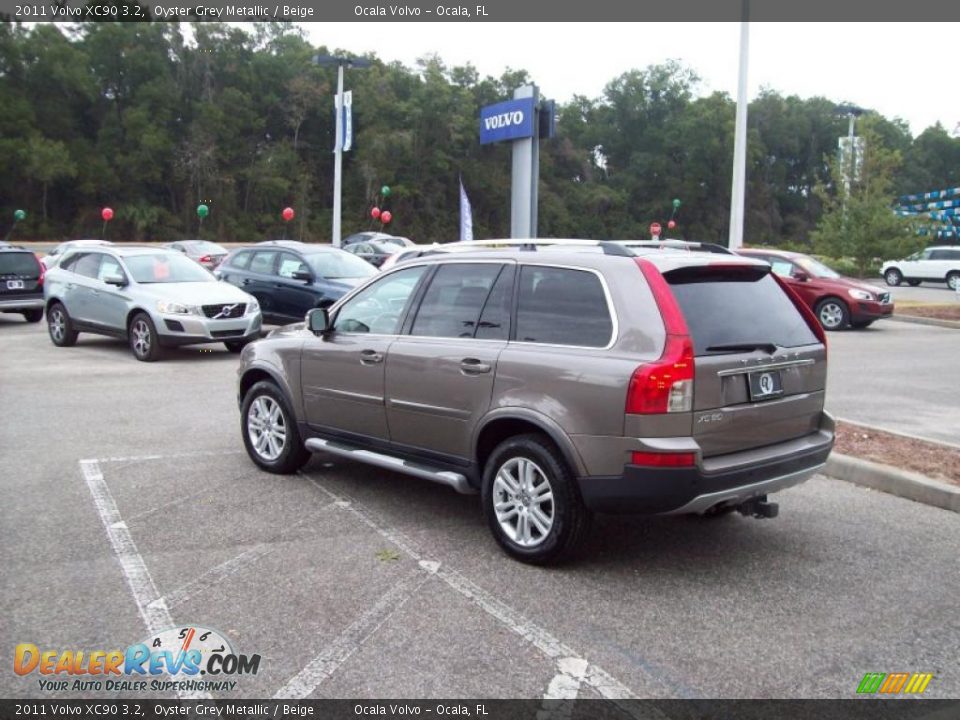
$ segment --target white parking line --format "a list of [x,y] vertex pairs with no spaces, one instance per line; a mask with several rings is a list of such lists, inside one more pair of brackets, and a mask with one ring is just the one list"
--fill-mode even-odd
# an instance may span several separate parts
[[[81,460],[80,467],[109,540],[123,572],[125,579],[149,634],[154,635],[175,625],[164,602],[154,602],[159,596],[154,582],[120,513],[105,481],[97,460]],[[182,699],[211,699],[207,692],[182,692],[178,690],[177,695]]]
[[82,460],[81,463],[86,462],[108,463],[127,462],[138,462],[160,460],[169,460],[182,458],[203,457],[241,454],[245,451],[237,450],[225,450],[221,451],[191,451],[176,453],[170,453],[126,456],[99,458],[95,460]]
[[[598,666],[589,663],[568,646],[503,602],[477,586],[458,572],[444,565],[438,565],[435,570],[436,576],[457,592],[469,600],[489,615],[526,640],[557,664],[558,674],[569,675],[570,667],[584,667],[583,682],[593,688],[604,698],[613,701],[639,699],[632,691]],[[410,540],[399,531],[388,526],[355,501],[350,501],[349,510],[375,531],[419,562],[424,560]],[[654,717],[665,718],[663,714],[649,708],[641,710],[625,704],[617,703],[620,708],[632,716],[650,718]],[[305,473],[301,473],[309,482],[335,502],[347,503],[347,499],[333,492]],[[557,693],[563,688],[569,688],[569,680],[557,681]]]
[[320,684],[333,675],[346,660],[421,588],[431,575],[418,567],[394,585],[371,607],[341,633],[338,637],[273,695],[274,699],[306,699]]

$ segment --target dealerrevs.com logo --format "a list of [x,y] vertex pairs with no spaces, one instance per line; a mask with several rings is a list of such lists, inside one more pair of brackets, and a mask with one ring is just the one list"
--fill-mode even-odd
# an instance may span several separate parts
[[227,678],[258,674],[261,658],[260,654],[246,655],[237,653],[228,639],[218,631],[200,626],[185,626],[165,630],[142,642],[129,646],[124,650],[72,650],[42,649],[31,643],[20,643],[15,647],[14,670],[18,676],[27,676],[37,672],[40,689],[46,691],[195,691],[234,690],[238,681]]

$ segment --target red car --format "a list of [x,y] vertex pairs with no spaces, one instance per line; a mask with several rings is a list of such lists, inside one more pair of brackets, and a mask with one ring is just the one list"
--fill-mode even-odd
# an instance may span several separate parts
[[763,260],[771,264],[774,273],[781,277],[810,307],[826,330],[839,330],[847,327],[865,328],[878,319],[889,317],[895,312],[890,292],[858,280],[844,277],[812,257],[801,253],[768,249],[740,249],[738,254]]

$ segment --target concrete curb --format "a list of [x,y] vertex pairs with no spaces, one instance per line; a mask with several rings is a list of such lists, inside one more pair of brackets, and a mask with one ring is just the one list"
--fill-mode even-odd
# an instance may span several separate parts
[[960,513],[960,487],[933,480],[922,475],[885,465],[833,452],[830,456],[823,473],[828,476],[925,504]]
[[955,321],[930,318],[908,316],[895,314],[886,319],[902,322],[956,329],[960,329],[960,321]]

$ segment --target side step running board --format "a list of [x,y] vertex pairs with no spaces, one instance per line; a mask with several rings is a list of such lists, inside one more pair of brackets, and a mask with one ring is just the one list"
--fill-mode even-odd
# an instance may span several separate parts
[[469,483],[466,477],[459,473],[436,469],[426,464],[409,461],[365,449],[361,449],[321,438],[306,439],[305,446],[312,452],[325,452],[359,462],[410,475],[449,486],[463,494],[473,494],[477,492]]

